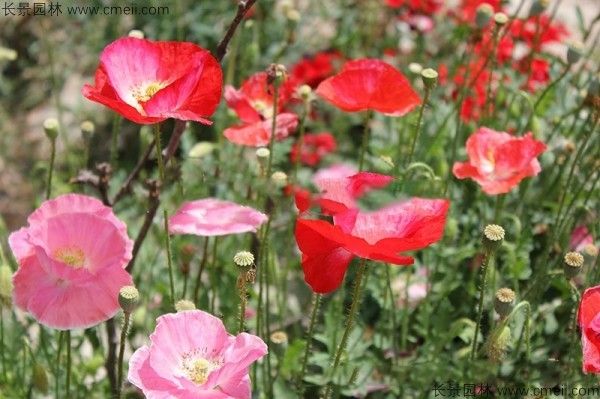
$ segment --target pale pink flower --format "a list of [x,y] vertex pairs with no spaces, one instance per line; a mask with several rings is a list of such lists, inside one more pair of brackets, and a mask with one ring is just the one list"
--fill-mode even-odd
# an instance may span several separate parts
[[575,251],[582,252],[586,251],[594,246],[594,239],[585,225],[578,225],[572,232],[570,239],[570,248]]
[[191,310],[161,316],[157,320],[157,325],[154,333],[150,335],[150,344],[137,349],[130,359],[128,380],[142,390],[147,399],[164,399],[168,398],[181,399],[209,398],[214,399],[249,399],[251,395],[249,372],[250,364],[267,354],[267,346],[259,337],[245,333],[234,336],[228,334],[221,320],[201,310]]
[[126,225],[115,216],[111,209],[92,197],[76,194],[67,194],[45,202],[28,217],[29,225],[11,234],[9,238],[10,247],[19,264],[19,268],[13,277],[15,305],[29,312],[43,325],[61,330],[91,327],[114,316],[119,311],[118,294],[121,287],[132,284],[131,276],[123,269],[131,259],[133,243],[127,236]]
[[169,230],[170,234],[192,234],[202,236],[217,236],[242,233],[247,232],[256,232],[259,226],[265,222],[268,218],[266,215],[250,207],[239,205],[233,202],[211,198],[203,199],[184,203],[180,209],[169,220]]

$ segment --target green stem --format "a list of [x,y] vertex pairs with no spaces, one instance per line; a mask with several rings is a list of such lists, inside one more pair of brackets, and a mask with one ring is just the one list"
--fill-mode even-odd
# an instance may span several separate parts
[[406,347],[408,339],[409,312],[409,289],[412,269],[406,270],[406,274],[404,290],[404,299],[403,303],[404,307],[402,314],[401,327],[401,346],[402,350],[406,350]]
[[49,167],[47,180],[46,193],[46,199],[50,199],[51,195],[53,174],[55,162],[56,152],[56,139],[50,139],[51,149],[51,154]]
[[477,315],[475,330],[472,343],[472,347],[470,357],[471,361],[475,360],[477,348],[477,341],[479,333],[483,312],[483,307],[484,297],[486,289],[487,277],[487,271],[489,262],[493,255],[492,251],[486,250],[482,264],[481,269],[481,280],[482,280],[479,291],[479,297]]
[[0,305],[0,357],[2,365],[2,372],[4,384],[8,382],[5,354],[4,337],[4,314],[3,309]]
[[216,299],[218,296],[218,274],[216,269],[218,264],[217,259],[217,249],[218,237],[215,237],[213,242],[211,264],[210,271],[212,286],[212,295],[210,299],[210,314],[215,312]]
[[239,325],[238,332],[241,333],[245,331],[245,315],[247,298],[246,281],[246,273],[242,272],[239,276],[240,281],[239,284],[240,307],[239,316]]
[[165,242],[167,253],[167,260],[169,276],[170,291],[171,303],[173,310],[175,307],[175,294],[174,281],[172,260],[171,245],[170,240],[169,227],[168,214],[166,209],[163,209],[164,224],[165,234]]
[[120,340],[120,344],[118,357],[117,392],[117,399],[121,398],[122,389],[123,381],[123,362],[125,346],[127,337],[129,330],[130,316],[130,312],[124,312],[123,318],[123,323]]
[[63,344],[64,339],[65,331],[60,331],[58,337],[57,352],[55,368],[55,398],[60,398],[60,380],[59,375],[61,355]]
[[271,175],[273,156],[273,152],[275,139],[278,105],[279,87],[277,81],[273,85],[274,90],[273,91],[273,113],[272,120],[271,133],[269,141],[269,155],[267,167],[266,172],[266,178],[269,179]]
[[360,153],[359,158],[359,171],[362,171],[363,169],[365,155],[369,144],[370,134],[370,123],[373,116],[373,111],[367,111],[365,118],[362,144]]
[[[362,295],[362,280],[367,270],[366,261],[363,257],[359,265],[358,271],[355,277],[351,306],[347,316],[346,323],[342,338],[336,351],[331,371],[332,380],[334,379],[338,368],[340,364],[343,352],[345,351],[354,322],[355,317],[358,311]],[[333,381],[327,385],[324,397],[326,399],[330,398],[333,392]]]
[[429,86],[425,88],[425,93],[423,101],[419,110],[418,118],[416,123],[412,141],[409,154],[407,160],[406,165],[410,165],[415,152],[416,146],[420,133],[420,129],[425,108],[429,99],[431,90]]
[[539,106],[542,102],[545,97],[550,91],[553,88],[568,74],[569,70],[569,64],[565,69],[559,76],[559,77],[546,86],[545,88],[535,102],[533,106],[529,117],[527,122],[525,126],[527,129],[531,128],[531,124],[534,117]]
[[112,132],[111,142],[110,161],[111,165],[115,170],[117,166],[118,154],[118,140],[120,129],[122,119],[120,115],[116,114],[113,121]]
[[67,398],[70,398],[70,392],[71,370],[71,332],[70,330],[66,330],[66,347],[67,353],[66,376],[66,384],[65,389]]
[[322,295],[318,293],[313,293],[312,300],[312,309],[310,319],[310,323],[308,328],[306,340],[305,349],[300,372],[298,379],[298,384],[301,386],[305,374],[309,356],[310,355],[311,345],[315,328],[317,318]]
[[505,199],[506,195],[500,194],[496,196],[496,201],[492,223],[499,224]]
[[198,305],[199,290],[201,283],[201,278],[207,262],[208,258],[208,253],[207,255],[208,250],[209,238],[207,235],[204,239],[203,252],[202,259],[200,263],[198,272],[195,283],[193,298],[195,304]]
[[157,161],[159,170],[159,175],[161,184],[164,184],[165,177],[164,164],[162,154],[161,136],[160,127],[160,123],[153,124],[153,128],[155,141]]

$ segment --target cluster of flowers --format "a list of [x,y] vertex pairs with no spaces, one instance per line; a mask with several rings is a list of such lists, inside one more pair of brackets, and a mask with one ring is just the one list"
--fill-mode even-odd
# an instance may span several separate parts
[[[565,26],[559,22],[553,20],[544,8],[533,6],[526,19],[495,20],[491,17],[496,13],[509,13],[501,0],[464,0],[455,8],[445,9],[443,1],[432,0],[424,1],[400,0],[386,0],[388,6],[402,9],[400,18],[425,35],[434,28],[434,18],[447,16],[461,25],[466,24],[473,27],[472,33],[460,65],[456,66],[452,78],[455,88],[452,95],[455,100],[462,96],[461,117],[467,121],[476,121],[480,119],[487,104],[488,86],[493,90],[510,79],[512,75],[525,77],[524,82],[519,82],[526,91],[533,92],[547,84],[550,78],[550,65],[544,52],[550,45],[559,43],[570,34]],[[513,75],[493,69],[494,62],[500,67],[509,68],[517,74]],[[448,68],[444,65],[439,68],[444,71]],[[502,30],[498,28],[509,22]]]

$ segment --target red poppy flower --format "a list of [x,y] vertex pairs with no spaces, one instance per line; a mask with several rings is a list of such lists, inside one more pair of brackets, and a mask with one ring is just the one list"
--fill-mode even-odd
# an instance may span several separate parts
[[[260,72],[253,75],[244,82],[238,91],[231,85],[225,87],[224,96],[228,106],[234,111],[243,122],[247,123],[251,123],[270,118],[273,116],[273,87],[268,82],[268,77],[266,72]],[[278,106],[277,113],[281,112],[291,97],[294,91],[294,84],[291,80],[287,79],[281,86],[278,91]]]
[[531,17],[525,20],[517,19],[513,20],[510,28],[511,34],[515,40],[519,40],[524,42],[534,51],[539,51],[543,45],[555,42],[560,42],[565,38],[569,36],[569,32],[563,24],[557,21],[550,20],[549,16],[545,14]]
[[525,89],[530,92],[534,92],[541,87],[550,81],[550,64],[544,59],[535,57],[530,64],[527,62],[527,58],[525,58],[518,63],[517,69],[523,72],[528,78],[527,82],[525,82]]
[[299,158],[303,164],[310,166],[316,166],[324,156],[336,150],[336,141],[332,134],[328,132],[321,132],[323,133],[307,134],[303,137],[301,149],[300,147],[300,143],[296,143],[291,149],[290,156],[292,162],[296,162]]
[[[263,120],[259,120],[255,122],[231,127],[224,130],[223,134],[229,141],[235,144],[254,147],[259,147],[269,145],[272,129],[272,118]],[[281,140],[289,136],[296,128],[298,124],[298,118],[296,114],[290,113],[282,113],[277,115],[276,121],[275,140]]]
[[316,89],[316,93],[332,104],[346,112],[355,112],[369,110],[377,111],[390,116],[401,116],[409,112],[421,102],[419,96],[412,88],[406,77],[392,66],[382,61],[375,59],[360,59],[347,62],[339,73],[323,81]]
[[336,51],[324,51],[318,53],[311,57],[305,57],[294,65],[291,70],[291,76],[300,84],[306,84],[313,88],[314,88],[325,79],[335,73],[337,63],[342,61],[342,55]]
[[400,255],[401,252],[421,249],[439,240],[443,233],[449,202],[445,200],[434,200],[414,198],[404,202],[393,204],[374,212],[363,212],[356,209],[350,209],[337,215],[335,225],[323,220],[313,220],[301,219],[297,221],[295,232],[296,240],[302,254],[302,265],[305,280],[314,292],[321,293],[332,292],[340,286],[350,262],[355,257],[381,261],[398,265],[411,265],[414,261],[413,257]]
[[219,104],[222,90],[222,71],[219,63],[208,51],[192,43],[184,42],[153,41],[129,37],[116,40],[105,48],[100,57],[100,63],[95,75],[95,86],[85,85],[82,90],[83,95],[89,99],[107,106],[131,121],[142,124],[152,124],[171,118],[196,121],[205,124],[212,124],[207,118],[213,114]]
[[406,7],[411,11],[415,13],[428,15],[432,15],[441,9],[443,5],[443,0],[386,0],[386,4],[390,7],[397,8],[402,7]]
[[584,373],[591,373],[600,374],[600,286],[596,286],[585,290],[582,296],[579,308],[578,316],[578,320],[582,335],[583,365],[583,369]]
[[[273,94],[273,87],[268,82],[268,76],[264,71],[253,75],[242,84],[241,88],[237,90],[231,86],[226,86],[224,96],[228,105],[238,116],[244,124],[235,126],[225,129],[224,134],[229,141],[236,144],[255,147],[268,145],[271,137],[274,99]],[[294,113],[281,112],[291,97],[294,90],[294,83],[288,79],[281,86],[278,91],[277,112],[275,135],[276,140],[280,140],[288,136],[297,128],[298,118]]]
[[466,144],[466,150],[469,158],[468,162],[456,162],[453,167],[453,175],[459,179],[470,178],[476,181],[482,188],[484,192],[491,195],[507,193],[520,182],[523,178],[537,175],[542,170],[536,157],[546,150],[545,144],[534,139],[530,132],[522,137],[516,137],[504,132],[498,132],[482,127],[469,137]]

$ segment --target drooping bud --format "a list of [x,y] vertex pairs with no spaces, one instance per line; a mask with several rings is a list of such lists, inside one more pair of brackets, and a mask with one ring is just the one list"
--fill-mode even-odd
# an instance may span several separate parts
[[483,3],[478,7],[476,11],[476,15],[475,19],[476,25],[480,30],[486,27],[494,14],[494,10],[492,6],[487,3]]
[[182,299],[182,300],[177,301],[175,305],[175,309],[178,313],[179,312],[190,310],[195,310],[196,308],[195,304],[191,301],[186,299]]
[[48,376],[46,370],[42,365],[35,361],[33,365],[32,376],[32,384],[35,389],[41,393],[46,394],[48,393],[49,385]]
[[513,309],[516,295],[514,291],[509,288],[500,288],[495,295],[494,303],[494,307],[497,313],[503,318],[507,317]]
[[489,224],[484,229],[484,237],[483,242],[485,247],[490,251],[494,251],[500,247],[504,238],[505,233],[504,229],[500,226],[495,224]]
[[499,330],[493,332],[490,336],[485,346],[485,350],[487,355],[489,359],[495,362],[498,362],[502,360],[506,354],[511,342],[511,331],[509,327],[505,325]]
[[584,258],[582,254],[574,251],[566,253],[564,257],[563,270],[566,278],[571,279],[579,274],[581,270],[584,263]]
[[287,70],[285,66],[281,64],[271,63],[266,71],[267,73],[267,82],[276,86],[280,86],[284,81],[287,75]]
[[59,125],[58,120],[54,118],[48,118],[43,122],[43,126],[46,136],[52,141],[56,139],[58,135],[58,131]]
[[119,304],[125,313],[130,313],[134,310],[137,305],[139,301],[139,292],[135,286],[125,286],[120,289],[118,298]]
[[437,83],[438,79],[438,75],[437,71],[431,68],[425,68],[421,73],[422,80],[425,86],[430,89],[434,87]]

